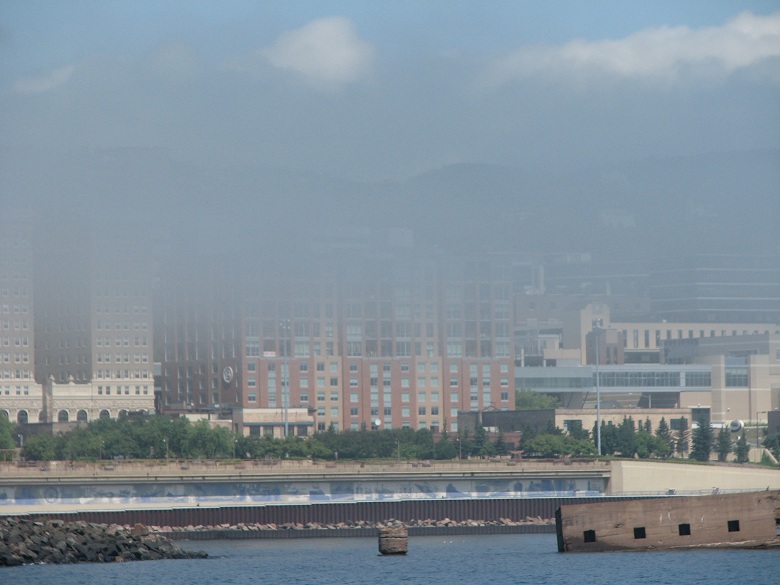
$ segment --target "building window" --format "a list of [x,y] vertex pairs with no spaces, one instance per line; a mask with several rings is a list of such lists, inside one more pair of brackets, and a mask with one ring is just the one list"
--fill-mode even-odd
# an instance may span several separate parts
[[727,526],[728,524],[728,532],[739,532],[740,530],[740,525],[739,520],[729,520]]
[[634,538],[637,539],[645,539],[646,537],[646,531],[645,527],[635,527],[634,530]]
[[683,523],[678,525],[678,532],[680,536],[689,536],[691,533],[690,524],[686,523]]
[[594,530],[587,530],[583,532],[583,540],[585,543],[589,543],[596,542],[596,534]]
[[248,396],[248,401],[251,402],[256,402],[257,400],[257,395],[254,393],[249,393]]

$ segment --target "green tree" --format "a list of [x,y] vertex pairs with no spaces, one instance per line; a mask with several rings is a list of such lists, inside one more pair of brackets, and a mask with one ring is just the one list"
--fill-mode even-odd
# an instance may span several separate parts
[[679,428],[678,435],[676,443],[676,451],[681,454],[685,454],[688,449],[688,420],[684,417],[680,417],[679,422]]
[[434,458],[438,460],[449,460],[457,458],[458,454],[456,446],[450,440],[440,440],[435,446]]
[[636,433],[634,443],[636,456],[643,459],[653,456],[664,458],[669,456],[670,448],[669,444],[662,439],[650,433],[645,431]]
[[668,457],[674,450],[675,442],[670,430],[669,426],[664,417],[662,417],[655,432],[657,438],[667,445],[666,455],[660,455],[658,456]]
[[504,433],[500,431],[497,435],[494,444],[494,451],[496,455],[506,455],[509,451],[509,447],[505,441]]
[[96,460],[100,458],[103,446],[99,435],[94,432],[88,427],[78,427],[63,435],[62,439],[61,454],[64,459],[69,460],[80,460],[85,459]]
[[57,459],[57,438],[48,434],[39,434],[30,436],[26,439],[24,447],[22,451],[22,456],[29,461],[52,461]]
[[709,422],[704,418],[697,420],[697,426],[694,430],[692,436],[692,446],[690,458],[703,462],[708,461],[712,450],[714,435],[713,430]]
[[725,462],[732,451],[731,436],[729,428],[723,425],[720,429],[717,435],[716,442],[716,449],[718,456],[718,462]]
[[[612,424],[612,422],[606,423],[603,419],[601,422],[601,442],[602,444],[601,455],[613,455],[618,449],[619,440],[618,433],[618,427]],[[594,444],[597,446],[598,439],[597,430],[597,425],[594,424],[592,436]]]
[[773,455],[776,459],[780,459],[780,433],[767,436],[764,442],[764,446],[771,451]]
[[621,453],[623,457],[632,457],[636,452],[636,437],[637,433],[633,417],[624,417],[622,423],[618,425],[617,434],[617,444],[615,450]]
[[12,449],[16,446],[14,439],[14,426],[10,421],[3,410],[0,414],[0,449]]
[[516,410],[530,410],[553,409],[559,406],[560,402],[557,397],[529,390],[521,390],[515,391],[515,404]]
[[736,458],[736,463],[747,463],[749,459],[750,446],[747,441],[745,432],[743,431],[735,445],[734,451]]
[[559,435],[545,434],[541,434],[534,437],[527,442],[526,449],[527,453],[538,455],[546,458],[559,457],[565,452],[564,437]]
[[596,451],[593,445],[588,439],[580,439],[567,435],[545,433],[537,435],[527,441],[525,451],[530,455],[537,455],[548,458],[568,456],[580,457],[593,455]]

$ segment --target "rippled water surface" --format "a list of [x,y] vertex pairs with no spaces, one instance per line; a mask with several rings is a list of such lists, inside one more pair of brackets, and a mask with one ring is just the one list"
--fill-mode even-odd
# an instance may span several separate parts
[[727,583],[746,583],[750,585],[768,585],[780,583],[780,551],[723,551],[715,550],[624,553],[558,554],[554,535],[504,535],[500,536],[436,537],[410,537],[408,555],[401,557],[382,557],[377,554],[377,538],[351,538],[182,542],[183,549],[206,550],[212,558],[201,560],[167,561],[82,565],[31,566],[0,569],[0,583],[12,585],[150,584],[171,585],[198,583],[244,585],[262,583],[335,585],[352,584],[430,583],[483,585],[549,583],[553,584],[600,585],[612,584],[675,585]]

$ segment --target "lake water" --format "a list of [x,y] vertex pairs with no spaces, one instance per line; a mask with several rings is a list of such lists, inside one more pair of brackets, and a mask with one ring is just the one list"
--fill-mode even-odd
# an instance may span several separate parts
[[429,583],[483,585],[494,584],[651,585],[729,584],[770,585],[780,582],[780,550],[706,550],[629,553],[557,554],[555,534],[450,537],[409,537],[409,554],[401,557],[378,556],[376,538],[348,538],[179,542],[187,550],[205,550],[212,558],[200,560],[166,561],[101,564],[30,566],[0,569],[0,583],[11,585],[119,585],[170,585],[202,583],[225,585],[271,584],[315,584],[319,585],[376,584],[425,584]]

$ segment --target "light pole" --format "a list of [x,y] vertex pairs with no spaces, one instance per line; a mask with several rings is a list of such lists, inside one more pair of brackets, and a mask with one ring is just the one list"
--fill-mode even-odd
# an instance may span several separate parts
[[768,426],[768,411],[757,411],[756,414],[755,428],[756,430],[756,442],[755,444],[758,449],[761,434],[760,431],[760,414],[767,414],[767,428]]
[[597,447],[598,455],[602,456],[601,427],[600,390],[599,366],[600,358],[599,354],[600,344],[600,334],[602,323],[602,319],[594,319],[592,322],[592,329],[595,333],[595,357],[596,365],[595,369],[596,387],[597,430]]

